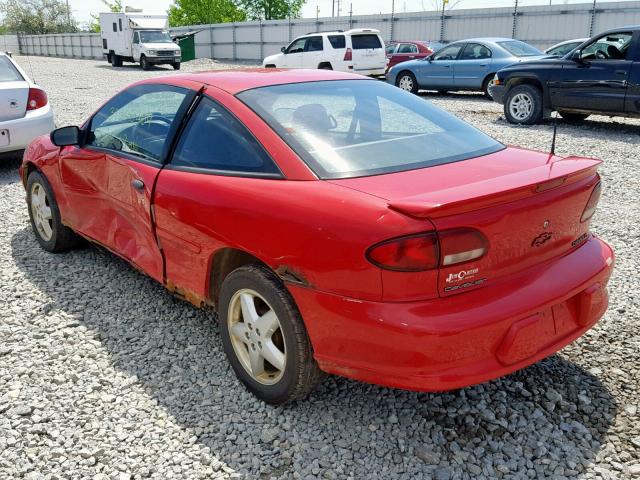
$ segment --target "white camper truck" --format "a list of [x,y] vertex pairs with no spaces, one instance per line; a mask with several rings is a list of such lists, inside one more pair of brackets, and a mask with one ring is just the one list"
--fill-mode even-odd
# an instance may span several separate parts
[[168,32],[168,19],[166,15],[146,15],[139,13],[100,13],[99,17],[101,30],[103,53],[111,64],[115,67],[122,66],[122,61],[139,62],[143,70],[148,70],[152,65],[169,64],[176,70],[180,69],[181,53],[180,47],[173,42]]

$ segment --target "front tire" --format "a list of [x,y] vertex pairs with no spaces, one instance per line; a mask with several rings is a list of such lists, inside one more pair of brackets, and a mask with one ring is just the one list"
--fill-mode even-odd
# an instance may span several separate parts
[[172,64],[174,70],[180,70],[181,67],[181,63],[180,62],[176,62]]
[[538,88],[532,85],[519,85],[509,90],[504,101],[504,114],[508,121],[513,124],[530,125],[538,123],[542,120],[543,115],[542,94]]
[[404,71],[398,75],[396,82],[396,86],[403,90],[416,94],[417,94],[418,90],[418,84],[416,78],[413,73],[408,71]]
[[146,56],[142,55],[140,58],[140,65],[143,70],[148,71],[150,68],[150,64]]
[[69,228],[62,224],[59,210],[52,190],[47,180],[40,172],[34,171],[29,176],[27,182],[27,202],[32,229],[38,242],[44,250],[55,253],[67,250],[76,247],[81,243],[81,239]]
[[236,269],[226,277],[221,287],[218,311],[221,336],[226,355],[237,376],[254,395],[267,403],[282,404],[306,396],[317,382],[322,374],[313,357],[312,347],[300,314],[292,298],[277,276],[267,269],[258,265],[248,265]]

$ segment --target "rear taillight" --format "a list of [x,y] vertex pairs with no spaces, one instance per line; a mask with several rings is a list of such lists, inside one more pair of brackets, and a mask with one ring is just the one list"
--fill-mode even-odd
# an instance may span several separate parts
[[344,56],[343,61],[352,61],[352,50],[351,48],[347,48]]
[[581,222],[585,222],[592,218],[596,210],[601,194],[601,182],[598,182],[594,188],[591,194],[581,217]]
[[437,268],[439,260],[438,238],[434,231],[429,233],[414,235],[392,239],[375,245],[369,248],[366,254],[368,260],[378,267],[389,270],[410,272],[411,271],[422,271]]
[[440,267],[446,267],[475,260],[485,255],[488,249],[488,242],[485,236],[477,230],[462,228],[449,230],[400,237],[379,243],[369,248],[366,255],[370,262],[383,269],[406,272],[431,270]]
[[29,91],[27,105],[27,110],[35,110],[43,107],[47,105],[48,101],[48,97],[44,91],[38,88],[30,88]]

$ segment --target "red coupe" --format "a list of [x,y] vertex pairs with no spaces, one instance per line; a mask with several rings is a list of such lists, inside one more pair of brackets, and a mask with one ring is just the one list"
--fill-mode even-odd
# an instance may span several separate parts
[[420,41],[399,41],[395,42],[390,42],[386,47],[386,54],[388,61],[386,71],[387,71],[396,64],[411,60],[426,58],[433,53],[433,49],[426,42]]
[[76,246],[82,237],[105,247],[195,305],[216,307],[224,348],[235,373],[255,395],[271,403],[280,403],[306,395],[323,371],[387,386],[430,391],[454,389],[505,375],[554,353],[587,331],[604,313],[609,302],[606,287],[615,259],[611,248],[588,231],[600,195],[599,160],[573,157],[563,158],[503,145],[424,100],[377,80],[331,71],[258,69],[165,76],[136,83],[110,99],[80,127],[64,127],[34,141],[25,153],[21,169],[33,231],[44,250],[58,252]]

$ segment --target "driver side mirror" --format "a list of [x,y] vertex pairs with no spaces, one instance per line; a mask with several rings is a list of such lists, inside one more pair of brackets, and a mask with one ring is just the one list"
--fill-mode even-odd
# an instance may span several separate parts
[[286,47],[284,46],[281,47],[281,52],[284,53],[286,53]]
[[53,130],[50,134],[50,139],[53,144],[59,147],[69,146],[74,145],[79,145],[80,141],[80,131],[79,127],[75,126],[68,126]]
[[427,60],[428,62],[432,62],[433,60],[434,55],[433,54],[428,56],[424,59]]
[[583,59],[581,58],[582,54],[582,51],[580,50],[576,50],[574,51],[573,51],[570,57],[571,60],[577,63],[585,63]]

